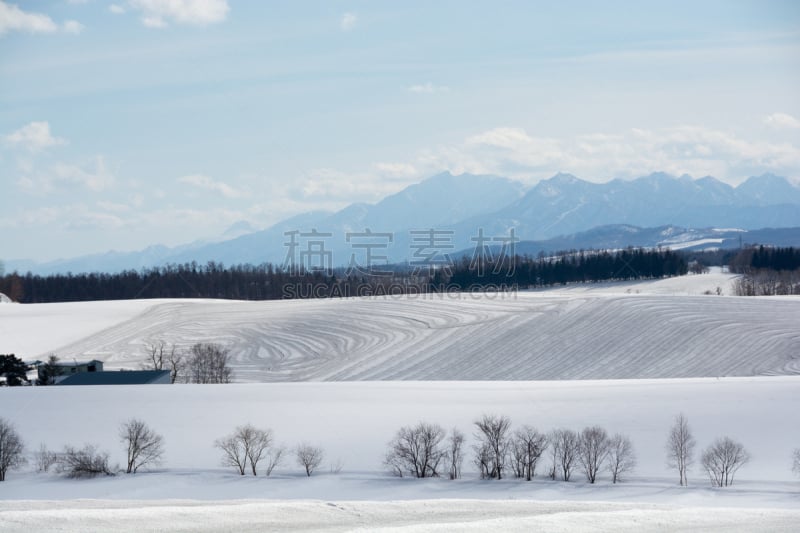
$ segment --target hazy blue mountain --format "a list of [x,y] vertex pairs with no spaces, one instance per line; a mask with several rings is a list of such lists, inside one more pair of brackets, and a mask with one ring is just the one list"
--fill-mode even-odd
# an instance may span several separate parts
[[424,235],[411,235],[410,230],[443,230],[441,252],[454,253],[474,246],[479,230],[487,238],[508,236],[512,227],[517,238],[528,241],[557,241],[568,247],[603,247],[599,245],[568,245],[571,237],[596,227],[594,237],[582,235],[577,241],[595,240],[611,246],[648,245],[655,239],[639,228],[733,228],[745,230],[800,227],[800,189],[784,178],[768,174],[750,178],[735,188],[709,176],[695,180],[686,174],[677,178],[664,173],[655,173],[633,180],[616,179],[605,183],[592,183],[562,172],[526,190],[519,183],[501,177],[443,173],[408,187],[374,204],[354,203],[337,212],[311,212],[292,217],[264,230],[256,231],[244,222],[233,225],[227,234],[215,241],[200,241],[176,248],[153,246],[138,252],[100,254],[39,265],[21,261],[7,261],[7,271],[30,269],[42,273],[61,271],[113,271],[172,263],[217,261],[226,264],[269,262],[283,264],[290,249],[288,232],[310,232],[314,230],[331,235],[312,238],[298,236],[296,253],[314,245],[310,241],[321,241],[326,251],[331,252],[334,266],[346,265],[354,253],[360,263],[366,250],[346,241],[346,233],[366,231],[391,233],[394,239],[373,239],[368,242],[383,242],[387,247],[373,250],[373,255],[383,255],[393,262],[400,262],[432,250],[424,246]]
[[175,256],[170,260],[180,262],[194,259],[200,261],[216,260],[226,263],[283,263],[287,258],[291,237],[285,233],[296,231],[307,233],[314,229],[321,233],[332,234],[327,237],[298,237],[296,253],[308,249],[310,241],[322,241],[326,251],[331,252],[334,267],[348,263],[355,252],[357,261],[366,256],[363,250],[354,249],[346,240],[346,234],[360,232],[370,229],[373,233],[386,232],[394,234],[393,241],[375,239],[369,242],[385,243],[388,248],[375,251],[374,255],[388,256],[391,261],[403,260],[408,252],[404,237],[410,228],[442,227],[454,224],[463,219],[497,210],[517,199],[523,194],[522,184],[500,177],[463,174],[459,176],[443,173],[413,185],[374,204],[355,203],[331,215],[296,217],[265,230]]
[[496,212],[468,219],[452,227],[458,235],[474,233],[475,228],[483,228],[486,234],[499,235],[506,233],[514,226],[518,237],[531,240],[543,240],[579,232],[609,224],[626,224],[639,227],[656,227],[670,225],[699,228],[718,227],[753,229],[768,227],[800,227],[800,189],[783,178],[768,176],[753,178],[735,188],[710,177],[694,180],[688,176],[672,177],[660,172],[630,181],[615,180],[602,184],[590,183],[563,173],[540,182],[517,201]]
[[766,206],[790,203],[791,204],[796,204],[800,203],[800,187],[794,186],[784,178],[770,174],[765,174],[760,176],[750,177],[736,188],[737,199],[741,205],[753,205]]
[[[514,253],[520,255],[536,256],[541,253],[551,253],[573,250],[623,249],[630,246],[650,248],[665,247],[684,250],[705,250],[715,248],[729,249],[738,247],[742,244],[760,244],[776,246],[800,246],[800,227],[750,230],[707,228],[701,229],[667,226],[644,228],[621,224],[601,226],[585,231],[544,240],[534,241],[524,240],[515,244]],[[454,254],[454,259],[465,256],[470,257],[475,254],[475,247],[469,247]],[[489,246],[488,251],[495,255],[500,252],[500,246]]]

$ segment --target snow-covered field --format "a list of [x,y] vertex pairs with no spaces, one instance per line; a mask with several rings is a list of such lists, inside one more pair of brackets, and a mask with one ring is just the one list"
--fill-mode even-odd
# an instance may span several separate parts
[[763,298],[701,295],[701,288],[720,286],[730,275],[717,273],[643,283],[578,285],[558,290],[496,294],[464,294],[254,302],[201,300],[108,302],[0,306],[3,350],[31,359],[54,353],[64,359],[102,359],[108,368],[138,368],[144,360],[143,344],[156,338],[185,347],[197,342],[219,342],[230,348],[235,382],[383,380],[521,380],[704,377],[794,374],[800,371],[800,297]]
[[[695,527],[716,516],[720,524],[741,519],[740,528],[771,530],[800,522],[800,482],[791,474],[791,450],[800,443],[800,376],[748,378],[547,382],[391,382],[246,384],[212,386],[68,387],[2,389],[0,394],[3,416],[11,420],[33,450],[42,442],[57,450],[66,444],[94,443],[111,452],[112,463],[125,460],[116,433],[120,421],[132,416],[143,418],[166,438],[166,460],[160,471],[81,481],[66,480],[52,474],[13,471],[0,490],[0,523],[3,531],[47,524],[52,519],[72,530],[101,530],[118,519],[131,529],[169,523],[177,528],[201,517],[206,530],[255,526],[271,520],[312,528],[328,524],[344,529],[399,525],[423,527],[431,521],[458,530],[468,526],[476,529],[513,522],[520,531],[527,525],[579,526],[584,519],[613,530],[615,524],[633,529],[636,523],[649,530]],[[640,464],[631,479],[614,487],[605,474],[594,487],[575,477],[576,482],[562,483],[540,478],[529,484],[511,479],[498,482],[480,481],[474,468],[465,462],[465,478],[459,481],[398,479],[385,475],[381,463],[387,442],[398,427],[424,419],[470,433],[473,420],[484,412],[507,414],[516,425],[531,424],[545,430],[560,427],[579,429],[593,423],[631,436]],[[270,477],[241,477],[221,466],[213,441],[246,421],[274,429],[277,440],[290,446],[304,440],[323,446],[328,456],[318,476],[308,479],[289,461]],[[728,435],[742,442],[752,454],[752,461],[741,470],[733,488],[712,489],[697,465],[690,472],[690,488],[678,488],[674,474],[665,465],[664,441],[673,416],[682,410],[689,418],[701,449],[718,436]],[[429,513],[402,518],[420,505]],[[344,466],[340,474],[329,472],[334,463]],[[500,504],[492,500],[521,500]],[[450,503],[467,498],[476,502]]]
[[[124,461],[116,430],[127,417],[141,417],[166,437],[165,463],[156,471],[76,482],[29,469],[12,473],[0,487],[0,530],[134,531],[167,529],[179,531],[345,530],[472,531],[484,530],[731,531],[794,531],[800,522],[800,482],[791,472],[791,451],[800,444],[800,298],[741,298],[729,296],[733,276],[717,271],[711,274],[645,282],[574,285],[552,290],[501,294],[258,302],[203,300],[152,300],[33,305],[0,304],[0,351],[32,359],[54,353],[65,359],[102,358],[109,368],[136,368],[143,360],[142,345],[156,338],[186,346],[196,342],[221,342],[231,349],[236,381],[265,382],[215,386],[65,387],[0,389],[0,415],[14,423],[32,451],[44,442],[52,449],[93,442],[111,453],[112,464]],[[381,463],[387,442],[400,426],[426,420],[472,434],[472,422],[483,413],[508,414],[516,425],[531,424],[543,430],[596,424],[631,436],[640,462],[635,473],[622,484],[612,485],[604,475],[597,485],[547,481],[480,481],[467,456],[464,479],[458,481],[398,479],[385,475]],[[274,429],[278,441],[290,446],[305,440],[325,447],[327,461],[310,480],[289,460],[270,477],[243,478],[220,466],[214,440],[247,422]],[[741,441],[753,456],[730,489],[712,489],[697,464],[690,472],[690,488],[681,488],[665,463],[664,441],[674,414],[687,413],[701,449],[722,434]],[[724,296],[705,295],[719,287]]]
[[491,531],[514,532],[546,531],[551,532],[660,532],[667,533],[696,531],[789,533],[797,531],[800,512],[795,509],[721,508],[702,508],[624,503],[457,500],[423,500],[386,502],[354,501],[323,502],[319,501],[280,501],[194,502],[178,501],[148,502],[32,502],[0,503],[0,519],[5,532],[54,531],[106,532],[115,531],[255,532],[276,531],[427,532],[434,531],[473,532]]

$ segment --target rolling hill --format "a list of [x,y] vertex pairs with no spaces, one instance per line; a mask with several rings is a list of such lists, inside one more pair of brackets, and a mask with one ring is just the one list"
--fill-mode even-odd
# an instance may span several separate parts
[[[501,294],[489,293],[252,302],[210,300],[98,302],[79,304],[7,305],[0,308],[7,348],[29,359],[55,353],[63,358],[97,358],[105,361],[107,368],[137,368],[144,360],[143,344],[156,338],[185,347],[197,342],[219,342],[230,349],[236,382],[391,380],[538,380],[744,376],[800,373],[800,299],[787,296],[773,299],[701,295],[718,287],[729,295],[731,275],[720,273],[627,284],[576,285],[560,290]],[[40,343],[36,330],[47,326],[54,331],[50,345]]]

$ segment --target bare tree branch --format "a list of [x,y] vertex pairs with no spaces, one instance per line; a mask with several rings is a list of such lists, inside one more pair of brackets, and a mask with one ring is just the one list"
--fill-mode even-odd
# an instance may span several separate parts
[[693,455],[696,442],[690,430],[686,416],[682,413],[676,416],[673,425],[668,436],[666,447],[667,451],[667,465],[678,470],[681,486],[685,486],[688,484],[687,471],[693,462]]
[[24,445],[21,438],[12,424],[4,419],[0,417],[0,482],[5,480],[8,470],[16,468],[25,463],[24,450]]
[[127,447],[127,466],[126,473],[136,473],[141,466],[148,465],[156,465],[160,463],[164,452],[163,443],[163,437],[152,430],[145,422],[135,419],[130,419],[122,424],[120,428],[119,435],[121,442]]
[[750,456],[741,444],[734,441],[728,437],[725,437],[717,440],[703,452],[701,460],[703,466],[706,471],[713,486],[722,487],[726,487],[732,485],[736,472],[745,464],[750,461]]
[[306,443],[303,443],[296,448],[295,452],[297,463],[304,468],[308,477],[310,477],[315,469],[321,464],[324,457],[324,453],[322,449]]
[[612,476],[612,482],[615,483],[621,481],[622,476],[632,471],[635,467],[637,462],[631,441],[628,437],[620,434],[615,434],[610,440],[608,460],[608,469]]

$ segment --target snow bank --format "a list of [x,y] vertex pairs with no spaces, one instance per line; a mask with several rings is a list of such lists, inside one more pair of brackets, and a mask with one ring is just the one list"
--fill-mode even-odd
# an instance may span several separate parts
[[6,532],[51,531],[69,530],[86,532],[127,531],[133,532],[148,531],[286,531],[290,530],[374,532],[459,531],[549,532],[598,531],[633,532],[699,530],[793,532],[800,518],[799,510],[688,508],[652,505],[607,503],[539,502],[460,500],[373,502],[162,502],[150,504],[139,502],[121,502],[111,505],[107,502],[23,502],[13,505],[0,505],[0,518]]

